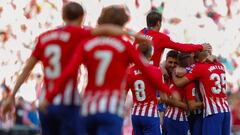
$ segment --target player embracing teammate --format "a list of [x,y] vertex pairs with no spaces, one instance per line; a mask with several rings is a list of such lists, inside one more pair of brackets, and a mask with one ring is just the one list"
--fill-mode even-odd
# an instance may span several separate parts
[[[40,112],[40,116],[43,135],[53,135],[57,134],[68,135],[83,134],[98,135],[120,135],[122,131],[123,116],[126,88],[132,90],[134,103],[132,110],[132,119],[134,131],[134,135],[142,135],[149,134],[156,135],[161,134],[159,115],[157,109],[157,104],[156,91],[161,91],[163,95],[173,96],[172,104],[184,110],[188,107],[181,98],[177,104],[173,102],[179,98],[175,86],[171,89],[172,85],[164,84],[162,73],[159,68],[162,54],[165,48],[169,48],[181,51],[187,52],[198,51],[195,56],[200,60],[189,71],[184,77],[178,78],[173,74],[174,85],[181,87],[193,80],[199,80],[199,87],[203,101],[199,108],[203,107],[203,114],[202,135],[229,135],[230,131],[230,115],[225,93],[226,87],[226,82],[225,73],[223,65],[217,62],[207,62],[208,52],[202,50],[211,50],[211,45],[205,44],[201,45],[185,44],[174,42],[167,36],[159,32],[161,25],[162,15],[154,11],[150,12],[147,16],[147,27],[140,31],[145,37],[145,38],[129,31],[128,34],[139,38],[145,41],[145,44],[135,43],[135,45],[145,57],[144,59],[130,42],[125,40],[122,36],[112,36],[126,34],[123,28],[129,18],[123,6],[110,6],[103,9],[101,15],[98,20],[98,27],[90,30],[79,27],[82,22],[84,12],[81,6],[73,1],[63,8],[63,18],[67,25],[65,26],[45,32],[39,36],[34,50],[16,84],[14,91],[5,104],[5,113],[14,101],[14,96],[21,85],[28,76],[36,63],[41,60],[44,68],[44,78],[45,84],[40,109],[46,112]],[[84,64],[88,72],[88,82],[82,98],[81,103],[77,90],[77,76],[80,63]],[[182,119],[188,119],[185,111],[181,111]],[[146,59],[154,61],[152,67],[149,63]],[[136,63],[132,67],[128,68],[131,63]],[[79,118],[79,106],[81,104],[80,114]],[[168,115],[174,111],[168,110]],[[152,40],[152,46],[148,39]],[[167,101],[162,95],[163,101]],[[180,89],[178,93],[183,93]],[[169,74],[169,78],[173,75]]]
[[199,80],[199,85],[203,101],[203,115],[202,134],[205,135],[230,135],[230,115],[229,108],[227,100],[226,91],[226,78],[225,69],[223,65],[219,62],[217,61],[209,62],[208,59],[212,55],[207,51],[196,52],[196,56],[199,60],[185,76],[181,78],[177,78],[177,77],[173,75],[173,77],[174,81],[177,86],[183,86],[188,83],[194,80]]

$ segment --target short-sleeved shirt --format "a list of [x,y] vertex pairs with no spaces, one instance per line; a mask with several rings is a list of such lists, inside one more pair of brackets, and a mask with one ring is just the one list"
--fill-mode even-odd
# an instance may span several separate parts
[[196,80],[196,79],[200,81],[200,90],[203,97],[204,109],[204,116],[206,116],[223,112],[229,112],[229,109],[226,94],[226,79],[225,70],[224,66],[220,63],[216,62],[217,63],[201,63],[195,64],[192,69],[189,73],[185,75],[189,80]]
[[[65,69],[67,65],[78,45],[81,40],[91,37],[91,34],[90,29],[84,29],[80,27],[76,26],[68,25],[52,30],[48,31],[40,35],[37,39],[36,45],[35,48],[32,53],[32,57],[34,57],[40,61],[42,62],[44,75],[44,85],[41,93],[40,100],[44,98],[46,93],[53,87],[55,80],[60,76],[61,72]],[[55,98],[53,104],[58,105],[56,104],[73,105],[79,105],[79,95],[77,90],[77,70],[69,79],[65,86],[64,86],[60,89],[64,89],[64,91]]]

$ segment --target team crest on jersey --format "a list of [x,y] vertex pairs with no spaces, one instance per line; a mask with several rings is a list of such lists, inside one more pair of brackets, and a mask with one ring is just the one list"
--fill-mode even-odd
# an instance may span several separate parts
[[192,71],[195,66],[195,64],[190,65],[192,66],[186,67],[186,69],[188,73],[192,73]]

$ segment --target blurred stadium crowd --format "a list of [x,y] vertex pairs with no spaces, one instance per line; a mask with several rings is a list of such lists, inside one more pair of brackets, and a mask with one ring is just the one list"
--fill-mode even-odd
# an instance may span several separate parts
[[[236,95],[240,95],[240,39],[238,35],[240,35],[240,13],[239,0],[198,0],[191,4],[187,4],[191,0],[149,0],[145,3],[146,0],[132,0],[130,3],[123,0],[115,3],[125,3],[131,16],[131,20],[128,26],[138,31],[141,27],[145,26],[145,15],[151,8],[155,8],[164,14],[163,25],[161,31],[171,36],[175,41],[196,43],[199,42],[208,42],[212,44],[214,52],[220,59],[227,69],[228,93],[232,111],[232,130],[240,132],[240,108],[239,110],[240,100]],[[4,99],[9,90],[8,86],[12,86],[24,63],[30,55],[34,45],[34,40],[40,33],[63,24],[61,17],[61,10],[62,6],[67,0],[58,1],[52,0],[26,0],[22,1],[16,0],[5,0],[0,2],[0,78],[1,88],[0,101]],[[42,80],[41,66],[39,64],[34,70],[29,80],[22,86],[18,95],[15,113],[16,118],[9,118],[8,123],[0,123],[0,128],[9,129],[17,125],[23,125],[34,129],[39,127],[35,103],[40,91]],[[126,133],[132,131],[130,119],[126,117],[124,129]],[[82,4],[90,13],[92,2],[87,2],[83,0]],[[92,22],[88,14],[85,23],[85,25],[94,26],[95,22]],[[109,1],[105,0],[94,1],[98,3],[100,7],[105,5]],[[138,23],[141,19],[143,23]]]

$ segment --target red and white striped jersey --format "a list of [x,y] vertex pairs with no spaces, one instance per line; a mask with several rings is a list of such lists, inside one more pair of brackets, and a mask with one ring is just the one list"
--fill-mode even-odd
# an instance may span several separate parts
[[113,36],[111,37],[95,37],[84,41],[80,43],[79,47],[76,51],[74,56],[66,70],[62,74],[56,82],[59,85],[55,85],[54,89],[46,97],[46,99],[51,102],[53,97],[59,92],[59,87],[65,84],[65,80],[68,78],[78,70],[80,64],[83,63],[86,67],[88,71],[88,83],[84,92],[83,96],[82,105],[83,103],[82,111],[83,115],[85,115],[108,112],[115,114],[122,115],[123,109],[122,109],[125,99],[125,94],[126,80],[127,70],[130,63],[135,63],[142,72],[145,78],[152,80],[151,83],[159,89],[166,92],[171,93],[171,90],[167,87],[165,87],[158,82],[161,80],[161,72],[154,72],[145,65],[139,53],[128,41],[124,41],[122,37]]
[[[129,68],[129,70],[127,82],[127,90],[131,90],[133,96],[133,100],[132,115],[141,116],[154,117],[158,117],[157,100],[156,92],[156,88],[152,87],[147,79],[144,78],[141,72],[136,66],[133,66]],[[151,66],[153,72],[155,70],[161,70],[154,66]]]
[[[179,108],[181,107],[171,106],[172,105],[168,106],[166,110],[165,117],[175,120],[182,121],[188,121],[187,117],[187,113],[186,110]],[[184,89],[177,87],[173,84],[172,85],[171,83],[170,88],[176,91],[180,94],[181,100],[181,102],[185,102],[185,93]]]
[[[55,84],[56,79],[60,76],[61,72],[67,67],[69,60],[73,56],[72,50],[76,49],[80,41],[86,38],[91,37],[91,33],[90,30],[85,29],[75,26],[68,25],[52,30],[48,31],[40,35],[37,40],[36,46],[32,53],[32,56],[42,62],[44,75],[44,84],[41,92],[40,99],[40,103],[44,99],[46,94],[52,89]],[[64,85],[59,89],[62,89],[62,92],[58,94],[58,96],[54,98],[53,104],[56,105],[62,104],[65,105],[79,105],[80,103],[79,94],[77,90],[77,77],[78,71],[74,71],[76,72],[70,77],[66,81],[66,85]]]
[[125,98],[124,91],[120,92],[119,90],[114,90],[108,91],[110,90],[104,90],[106,91],[98,90],[100,91],[92,92],[94,91],[87,92],[84,94],[81,111],[82,116],[92,115],[98,113],[103,113],[108,112],[112,114],[116,114],[120,117],[122,117],[124,112],[124,108]]
[[168,106],[166,112],[165,113],[165,117],[175,120],[182,121],[188,121],[187,116],[187,112],[184,110],[178,107],[170,106]]
[[216,62],[217,63],[201,63],[195,64],[195,65],[190,72],[191,73],[186,74],[186,76],[189,80],[193,80],[198,79],[200,82],[200,90],[203,98],[204,108],[204,117],[214,114],[226,112],[229,112],[229,110],[226,93],[226,81],[225,70],[224,66],[220,63]]
[[136,116],[140,116],[155,117],[159,117],[156,103],[153,101],[149,102],[143,103],[134,103],[132,109],[131,114]]

